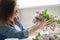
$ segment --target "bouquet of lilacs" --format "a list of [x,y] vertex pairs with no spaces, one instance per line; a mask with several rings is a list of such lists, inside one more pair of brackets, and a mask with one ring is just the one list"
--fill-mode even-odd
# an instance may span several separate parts
[[[55,15],[48,14],[47,9],[46,9],[44,10],[40,13],[39,11],[36,12],[37,16],[33,18],[33,23],[36,24],[38,22],[43,21],[44,23],[44,19],[49,20],[51,20],[52,23],[50,25],[46,25],[46,30],[48,26],[51,30],[55,31],[54,30],[55,28],[60,27],[60,18],[59,20],[58,16],[53,16]],[[53,36],[49,35],[50,34],[41,36],[39,32],[35,37],[36,38],[31,39],[34,40],[60,40],[57,35],[54,34]],[[51,39],[51,37],[52,37],[52,38]]]
[[57,34],[53,34],[45,35],[41,36],[39,32],[35,37],[36,38],[32,38],[32,40],[60,40],[60,36],[59,38]]
[[38,11],[35,13],[38,14],[37,16],[33,18],[33,22],[34,24],[40,21],[43,21],[44,23],[44,19],[49,20],[51,20],[52,23],[51,24],[46,26],[46,27],[50,27],[51,30],[53,30],[57,27],[60,26],[59,23],[60,25],[60,18],[59,20],[58,16],[55,16],[47,13],[47,8],[45,11],[44,9],[41,13]]

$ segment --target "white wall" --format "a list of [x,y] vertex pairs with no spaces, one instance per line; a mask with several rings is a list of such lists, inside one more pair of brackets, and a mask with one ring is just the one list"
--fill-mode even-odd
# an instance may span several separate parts
[[27,8],[37,6],[44,6],[51,5],[60,4],[60,0],[17,0],[17,4],[19,5],[19,8]]
[[38,10],[41,11],[47,8],[50,15],[51,14],[60,16],[60,6],[59,5],[57,6],[47,6],[43,7],[31,8],[19,9],[19,13],[20,15],[19,16],[21,21],[24,26],[25,27],[29,27],[33,25],[32,19],[33,19],[36,14],[35,12]]

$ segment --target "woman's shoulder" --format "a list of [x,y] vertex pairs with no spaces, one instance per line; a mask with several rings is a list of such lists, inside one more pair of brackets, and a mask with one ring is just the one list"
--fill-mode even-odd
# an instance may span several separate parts
[[3,26],[2,23],[0,23],[0,34],[3,34],[7,32],[12,29],[14,29],[14,27],[9,26],[11,25]]
[[9,25],[4,26],[0,21],[0,31],[3,31],[11,29],[12,27]]

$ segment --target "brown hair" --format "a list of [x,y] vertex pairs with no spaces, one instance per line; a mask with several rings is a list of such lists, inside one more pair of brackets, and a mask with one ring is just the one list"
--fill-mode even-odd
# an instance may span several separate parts
[[14,12],[14,8],[16,4],[16,0],[1,0],[0,3],[0,21],[5,25],[9,23],[9,18],[13,16]]

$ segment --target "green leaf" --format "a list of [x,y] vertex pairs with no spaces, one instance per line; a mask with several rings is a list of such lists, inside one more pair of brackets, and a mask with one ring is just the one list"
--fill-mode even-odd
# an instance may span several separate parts
[[32,40],[38,40],[38,38],[32,38]]
[[54,37],[56,39],[59,37],[55,34]]
[[35,40],[33,37],[32,40]]
[[50,19],[50,17],[48,13],[47,12],[47,8],[45,11],[44,9],[40,15],[44,17],[48,20]]
[[50,19],[50,16],[47,14],[43,14],[45,15],[40,15],[42,16],[48,20]]
[[47,8],[45,11],[44,9],[40,15],[43,16],[47,13]]
[[54,29],[50,27],[51,30],[54,31]]
[[37,17],[35,17],[37,22],[38,20],[39,22],[39,18]]
[[32,40],[38,40],[38,36],[36,34],[35,38],[32,38]]
[[52,40],[50,37],[49,40]]
[[42,11],[42,14],[46,14],[47,13],[47,9],[46,9]]
[[56,19],[55,22],[58,24],[60,24],[60,19]]
[[41,35],[39,32],[38,34],[39,38]]
[[38,39],[40,37],[38,35],[34,38]]
[[34,39],[37,40],[39,39]]
[[47,14],[46,13],[45,17],[48,21],[50,18],[51,17]]
[[40,34],[39,32],[35,37],[35,38],[32,39],[34,40],[38,40],[41,35]]

